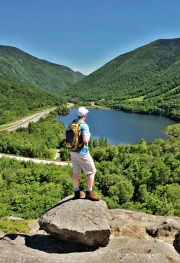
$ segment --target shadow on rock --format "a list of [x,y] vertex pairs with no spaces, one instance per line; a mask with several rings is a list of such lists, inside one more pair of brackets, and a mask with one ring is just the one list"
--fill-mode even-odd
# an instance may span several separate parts
[[85,252],[94,251],[98,248],[85,246],[78,244],[72,243],[68,243],[61,241],[58,239],[49,235],[37,234],[31,236],[23,234],[6,234],[8,235],[3,236],[12,240],[14,244],[20,244],[18,243],[20,242],[15,240],[19,238],[17,237],[22,237],[20,238],[25,240],[24,241],[25,246],[30,247],[28,248],[39,250],[48,253],[57,253],[61,254],[79,252]]
[[173,245],[177,252],[180,254],[180,231],[179,233],[175,235],[175,239],[174,240]]

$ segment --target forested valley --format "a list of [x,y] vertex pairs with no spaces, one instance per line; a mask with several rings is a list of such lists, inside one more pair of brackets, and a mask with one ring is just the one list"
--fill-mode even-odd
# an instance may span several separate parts
[[[67,101],[74,103],[74,107],[81,105],[88,107],[93,104],[97,107],[106,107],[130,112],[152,114],[160,116],[166,116],[176,121],[180,121],[180,39],[172,40],[158,40],[138,49],[120,56],[111,61],[95,72],[84,78],[69,88],[64,89],[60,95],[45,92],[40,89],[31,87],[24,83],[11,80],[0,76],[0,124],[3,125],[47,108],[57,108],[44,118],[35,123],[31,122],[27,128],[19,128],[14,132],[0,131],[0,152],[3,153],[34,158],[41,158],[53,160],[56,150],[59,150],[59,161],[70,162],[70,156],[63,139],[64,125],[56,119],[56,115],[68,114]],[[91,138],[89,147],[97,169],[97,173],[93,190],[105,200],[109,208],[121,208],[149,213],[156,215],[163,215],[180,216],[180,123],[167,127],[166,132],[172,137],[168,140],[158,139],[149,144],[143,139],[137,145],[128,145],[120,144],[112,147],[103,135],[98,139]],[[72,176],[72,168],[70,164],[66,166],[57,166],[53,164],[36,164],[31,161],[20,161],[4,157],[0,159],[0,218],[12,215],[28,219],[36,219],[64,197],[73,193]],[[82,174],[80,180],[82,189],[86,189],[86,176]]]
[[[142,139],[140,143],[136,145],[121,145],[111,146],[106,138],[102,135],[98,140],[92,138],[90,142],[90,151],[97,167],[97,172],[95,180],[94,191],[100,194],[102,199],[105,200],[109,208],[122,208],[132,210],[141,211],[156,215],[171,215],[180,216],[180,124],[170,126],[166,129],[173,137],[168,140],[158,139],[149,145]],[[26,162],[4,157],[0,159],[0,217],[11,215],[27,218],[37,218],[44,212],[54,205],[62,198],[73,193],[72,176],[72,169],[71,165],[63,166],[57,166],[53,164],[36,164],[30,161]],[[68,151],[65,147],[65,143],[63,139],[64,125],[55,118],[57,112],[49,115],[36,123],[30,123],[27,128],[19,129],[15,132],[1,132],[0,151],[8,153],[33,157],[53,157],[48,154],[49,150],[55,147],[60,148],[60,156],[59,160],[64,161],[70,160]],[[86,176],[82,174],[80,180],[82,189],[86,189]]]
[[58,146],[60,141],[63,137],[64,130],[65,128],[63,124],[54,118],[58,115],[68,113],[69,109],[65,106],[59,107],[44,118],[42,118],[37,122],[30,122],[27,128],[19,128],[12,132],[5,131],[1,131],[0,142],[0,152],[2,153],[18,155],[27,157],[36,158],[53,159],[55,150]]

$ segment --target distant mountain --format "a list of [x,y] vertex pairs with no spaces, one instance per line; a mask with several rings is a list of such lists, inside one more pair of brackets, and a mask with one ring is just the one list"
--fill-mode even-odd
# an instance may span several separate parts
[[152,42],[144,46],[138,48],[132,51],[119,56],[112,60],[96,71],[87,76],[76,84],[73,85],[63,91],[64,95],[67,96],[68,100],[74,102],[78,101],[93,102],[98,105],[106,105],[112,108],[117,109],[134,112],[149,113],[160,115],[164,115],[176,119],[180,120],[180,38],[176,39],[163,39]]
[[76,72],[77,74],[83,76],[84,78],[85,74],[84,76],[81,72],[77,71]]
[[85,75],[78,73],[80,72],[75,72],[68,67],[52,63],[45,60],[42,60],[28,54],[17,48],[8,46],[4,46],[0,45],[0,76],[4,76],[10,79],[21,82],[40,89],[50,92],[60,94],[61,90],[68,87],[82,79]]
[[84,100],[89,101],[99,100],[103,99],[107,100],[112,99],[118,99],[119,101],[142,95],[147,95],[152,92],[155,87],[158,83],[163,81],[170,67],[175,67],[175,68],[179,74],[179,69],[178,64],[180,60],[180,37],[179,39],[167,40],[158,40],[132,51],[119,56],[112,60],[96,71],[86,77],[76,84],[65,90],[66,94],[74,97],[78,96]]

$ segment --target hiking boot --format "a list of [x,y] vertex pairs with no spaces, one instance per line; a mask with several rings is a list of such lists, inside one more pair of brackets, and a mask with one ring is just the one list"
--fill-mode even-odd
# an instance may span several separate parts
[[85,195],[86,194],[82,191],[78,190],[79,191],[74,191],[74,199],[78,199]]
[[100,196],[93,193],[93,191],[86,191],[85,199],[88,199],[92,201],[99,201],[100,200]]

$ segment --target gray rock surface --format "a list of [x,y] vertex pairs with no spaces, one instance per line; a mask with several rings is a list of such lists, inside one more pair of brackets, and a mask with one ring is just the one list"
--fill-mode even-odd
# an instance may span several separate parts
[[56,237],[61,241],[72,244],[73,247],[75,243],[78,249],[79,245],[85,249],[89,247],[94,248],[102,247],[106,246],[109,242],[110,232],[109,219],[110,221],[110,215],[109,211],[105,202],[101,200],[97,202],[93,202],[84,198],[75,200],[71,197],[69,197],[64,199],[54,207],[48,211],[39,219],[39,223],[40,227],[52,236]]
[[[180,263],[180,234],[179,229],[180,217],[170,217],[149,215],[144,213],[131,211],[122,209],[107,210],[107,218],[109,218],[109,224],[111,233],[109,243],[105,246],[91,251],[82,249],[78,252],[77,247],[56,238],[43,230],[38,230],[39,225],[38,222],[31,225],[32,229],[30,235],[19,233],[13,235],[2,233],[0,233],[0,262],[5,263],[38,263],[42,262],[51,263],[75,263],[79,262],[84,263],[107,263],[111,262],[116,263],[120,262],[125,263]],[[98,204],[89,201],[91,208]],[[155,232],[151,233],[149,231],[154,229]],[[161,230],[167,231],[165,235]],[[161,231],[156,232],[157,228]],[[81,200],[78,204],[85,200]],[[163,227],[168,224],[168,227]],[[71,213],[69,213],[70,218]]]
[[168,235],[176,233],[177,234],[180,230],[180,224],[177,220],[173,219],[168,219],[159,224],[154,226],[147,227],[147,229],[148,233],[156,237],[163,236],[168,236]]
[[126,237],[111,237],[109,244],[105,247],[90,252],[72,253],[63,252],[62,245],[59,241],[54,238],[50,236],[34,235],[36,236],[21,236],[21,239],[26,241],[24,246],[22,242],[16,242],[16,237],[14,241],[7,237],[2,241],[0,241],[0,249],[1,253],[0,258],[0,262],[5,263],[38,263],[42,262],[51,263],[67,263],[71,262],[78,263],[76,262],[87,263],[110,263],[108,262],[119,263],[117,262],[128,263],[132,262],[135,263],[180,263],[180,256],[175,250],[173,246],[161,240],[156,239],[152,240],[147,240],[137,239]]

